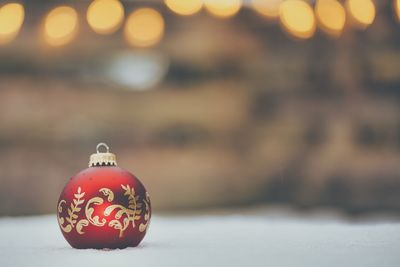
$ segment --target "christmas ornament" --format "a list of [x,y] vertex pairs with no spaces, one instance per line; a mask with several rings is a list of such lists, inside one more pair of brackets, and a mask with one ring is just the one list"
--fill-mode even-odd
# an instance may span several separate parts
[[[132,174],[118,167],[116,161],[116,156],[109,152],[109,147],[103,143],[99,143],[96,148],[97,153],[90,155],[89,167],[71,178],[63,190],[58,201],[57,212],[58,223],[65,238],[73,248],[117,248],[134,247],[138,245],[144,237],[150,222],[151,210],[149,195],[140,181]],[[107,152],[98,152],[101,147],[105,148]]]

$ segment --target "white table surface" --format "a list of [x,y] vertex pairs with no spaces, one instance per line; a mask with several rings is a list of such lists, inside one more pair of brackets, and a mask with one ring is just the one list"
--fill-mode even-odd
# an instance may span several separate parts
[[149,231],[140,247],[121,250],[77,250],[70,247],[63,237],[58,227],[55,215],[51,215],[32,217],[0,218],[0,267],[17,266],[92,266],[175,266],[274,266],[279,267],[292,266],[322,267],[337,266],[366,267],[370,266],[379,267],[400,267],[400,222],[395,220],[387,221],[351,222],[335,217],[324,218],[301,216],[291,216],[263,213],[263,215],[213,215],[191,216],[153,216]]

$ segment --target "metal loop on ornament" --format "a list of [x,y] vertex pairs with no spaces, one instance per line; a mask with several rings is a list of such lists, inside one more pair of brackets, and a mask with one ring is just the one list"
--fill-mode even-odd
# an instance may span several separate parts
[[109,153],[109,147],[106,143],[102,142],[100,143],[96,146],[96,152],[99,153],[103,153],[105,152],[101,152],[99,151],[100,147],[104,147],[106,149],[106,153]]

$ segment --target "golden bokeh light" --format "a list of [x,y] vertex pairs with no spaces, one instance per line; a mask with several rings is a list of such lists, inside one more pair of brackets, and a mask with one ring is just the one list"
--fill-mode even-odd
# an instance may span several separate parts
[[165,3],[168,8],[177,14],[185,16],[192,15],[200,11],[203,5],[203,0],[164,0]]
[[305,39],[312,37],[314,34],[316,29],[316,25],[314,13],[312,7],[306,2],[302,0],[285,0],[280,6],[280,18],[281,24],[286,31],[290,34],[298,38]]
[[0,44],[4,44],[10,42],[16,37],[20,30],[24,20],[24,8],[21,4],[17,3],[8,3],[0,8]]
[[352,19],[352,22],[357,26],[364,28],[373,23],[374,19],[375,19],[376,11],[374,3],[372,0],[347,0],[346,5],[349,14]]
[[279,12],[280,4],[284,1],[282,0],[252,0],[251,4],[252,4],[253,9],[260,14],[268,18],[276,18],[279,16]]
[[54,46],[61,46],[66,44],[73,40],[77,33],[78,29],[78,15],[76,11],[72,8],[67,6],[60,6],[50,11],[45,18],[43,29],[44,33],[44,39],[49,45]]
[[242,5],[242,0],[217,0],[219,1],[213,0],[204,0],[204,4],[208,12],[212,15],[217,16],[215,17],[226,18],[231,17],[238,13]]
[[162,38],[164,34],[164,20],[159,12],[151,8],[140,8],[130,14],[127,19],[124,30],[124,35],[126,39],[131,45],[141,47],[148,47],[157,44]]
[[124,10],[123,6],[120,1],[116,0],[94,0],[88,8],[87,13],[87,20],[89,25],[96,33],[103,34],[109,34],[115,32],[120,26],[123,20],[124,16]]
[[339,36],[342,32],[344,28],[346,19],[346,13],[344,8],[341,3],[336,0],[318,0],[315,6],[315,12],[320,28],[325,32],[331,35],[335,36]]
[[394,0],[394,7],[397,19],[400,21],[400,0]]

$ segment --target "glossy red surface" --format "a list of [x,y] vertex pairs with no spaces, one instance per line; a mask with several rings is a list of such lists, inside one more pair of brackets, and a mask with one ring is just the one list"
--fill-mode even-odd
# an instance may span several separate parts
[[[58,219],[62,233],[70,245],[75,248],[116,248],[135,247],[141,242],[146,233],[151,214],[151,206],[146,190],[140,181],[132,174],[118,167],[112,166],[102,166],[100,167],[90,167],[82,171],[70,179],[60,196],[58,204]],[[131,195],[128,194],[127,189],[132,188]],[[105,214],[107,207],[110,212]],[[121,233],[121,228],[127,227]],[[109,190],[114,197],[110,197]],[[130,197],[135,196],[134,200]]]

